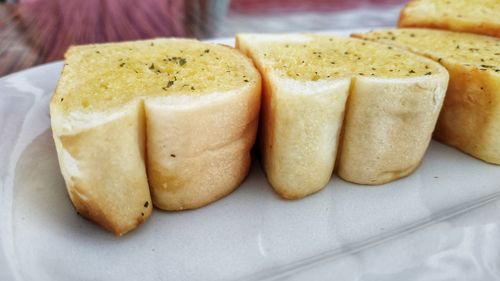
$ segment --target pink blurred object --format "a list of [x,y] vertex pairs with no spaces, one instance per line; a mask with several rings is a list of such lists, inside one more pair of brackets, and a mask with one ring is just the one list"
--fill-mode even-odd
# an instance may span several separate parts
[[379,6],[401,4],[407,2],[407,0],[312,0],[308,1],[300,0],[232,0],[230,6],[231,10],[243,13],[263,13],[270,12],[268,13],[282,12],[307,11],[326,12],[347,10],[356,8],[362,6]]
[[30,44],[40,51],[40,55],[47,61],[51,61],[62,58],[63,54],[70,45],[143,39],[156,37],[185,36],[186,32],[184,26],[184,0],[150,0],[146,1],[128,0],[86,0],[82,1],[64,0],[23,0],[16,8],[14,15],[20,18],[21,23],[26,29],[26,37]]

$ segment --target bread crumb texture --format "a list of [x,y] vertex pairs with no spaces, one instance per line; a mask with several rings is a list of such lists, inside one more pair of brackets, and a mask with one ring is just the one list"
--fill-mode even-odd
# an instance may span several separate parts
[[61,103],[61,108],[64,113],[70,110],[93,111],[99,111],[121,106],[131,100],[142,96],[199,95],[215,91],[223,92],[242,87],[246,83],[256,82],[246,76],[247,67],[243,66],[240,56],[235,52],[227,52],[228,47],[186,39],[156,39],[143,41],[75,46],[70,48],[65,57],[65,67],[54,98]]
[[372,40],[389,44],[405,46],[412,50],[425,55],[441,63],[450,63],[462,65],[468,67],[475,67],[482,71],[494,72],[500,75],[500,39],[494,37],[457,32],[414,28],[403,28],[388,30],[376,31],[359,35],[368,40]]
[[416,60],[408,54],[389,46],[365,42],[350,38],[331,37],[318,35],[306,35],[311,40],[282,42],[272,42],[259,44],[259,49],[256,54],[260,60],[274,69],[280,71],[283,78],[290,78],[302,81],[315,81],[325,79],[336,79],[353,75],[395,78],[415,77],[432,74],[432,66],[422,61]]

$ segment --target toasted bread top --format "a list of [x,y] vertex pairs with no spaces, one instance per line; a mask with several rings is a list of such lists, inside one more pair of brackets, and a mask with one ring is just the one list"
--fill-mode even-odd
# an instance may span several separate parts
[[500,19],[497,14],[500,10],[500,1],[496,0],[413,0],[408,3],[407,7],[405,7],[407,13],[415,13],[417,12],[428,17],[437,17],[454,18],[467,21],[467,20],[474,21],[487,21],[500,23]]
[[491,72],[500,75],[500,39],[494,37],[465,33],[430,29],[408,28],[403,28],[399,29],[390,29],[375,31],[364,34],[355,34],[354,36],[385,43],[405,46],[410,49],[426,55],[439,62],[445,63],[448,62],[460,64],[469,67],[475,67],[483,71]]
[[388,78],[398,78],[415,77],[425,75],[430,75],[437,71],[436,65],[431,62],[421,59],[417,56],[386,45],[350,38],[345,38],[323,35],[301,34],[258,34],[242,34],[237,36],[237,41],[245,40],[245,44],[258,44],[258,48],[252,48],[252,57],[265,67],[277,73],[283,78],[305,81],[312,81],[334,79],[356,75],[363,76],[372,76]]
[[64,70],[53,98],[52,103],[57,103],[62,112],[74,111],[91,112],[100,111],[122,106],[132,99],[145,96],[198,95],[215,92],[225,92],[244,87],[250,83],[255,83],[259,75],[248,75],[249,70],[252,66],[251,62],[234,49],[229,47],[185,39],[156,39],[143,41],[75,46],[71,47],[66,54]]

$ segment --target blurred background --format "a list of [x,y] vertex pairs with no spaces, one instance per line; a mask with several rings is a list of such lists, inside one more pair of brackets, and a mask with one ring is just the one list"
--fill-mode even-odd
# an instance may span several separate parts
[[0,0],[0,77],[35,65],[62,59],[65,51],[71,45],[104,42],[111,42],[158,37],[192,37],[202,39],[233,36],[238,32],[283,32],[316,31],[394,26],[399,15],[399,10],[407,0],[222,0]]

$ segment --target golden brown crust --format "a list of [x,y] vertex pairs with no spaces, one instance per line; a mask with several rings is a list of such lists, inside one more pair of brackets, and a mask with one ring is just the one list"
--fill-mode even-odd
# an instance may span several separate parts
[[134,218],[129,224],[125,226],[120,224],[114,219],[106,215],[105,210],[98,203],[100,199],[89,198],[85,201],[81,196],[81,194],[85,194],[83,190],[87,190],[91,187],[81,187],[76,184],[71,184],[68,186],[69,196],[78,214],[87,219],[96,223],[118,236],[121,236],[134,229],[147,220],[150,216],[152,212],[152,208],[148,205],[152,203],[145,204],[143,211]]
[[[144,160],[144,114],[142,102],[129,107],[123,114],[117,118],[99,126],[86,129],[74,134],[62,134],[54,133],[54,138],[63,175],[65,179],[70,197],[76,209],[81,215],[94,221],[117,235],[122,235],[133,229],[140,223],[147,219],[151,213],[152,207]],[[57,117],[52,119],[53,126],[57,128],[58,122]]]
[[411,0],[401,11],[397,26],[400,27],[414,27],[438,29],[443,29],[462,32],[466,32],[487,35],[496,37],[500,37],[500,24],[493,22],[481,20],[479,17],[474,20],[468,20],[460,17],[456,17],[452,15],[446,14],[441,10],[439,15],[433,15],[416,10],[415,8],[420,5],[420,6],[425,5],[425,1],[419,0]]
[[495,134],[499,126],[500,118],[500,99],[498,93],[500,89],[499,84],[492,75],[476,68],[467,69],[462,65],[446,64],[451,77],[447,94],[434,135],[435,139],[452,146],[480,159],[491,163],[500,164],[500,141]]

